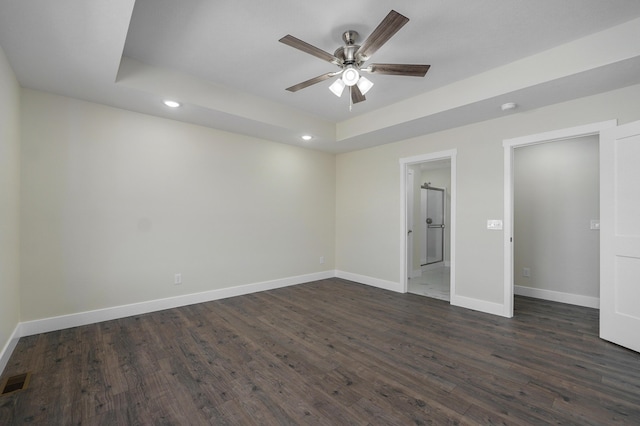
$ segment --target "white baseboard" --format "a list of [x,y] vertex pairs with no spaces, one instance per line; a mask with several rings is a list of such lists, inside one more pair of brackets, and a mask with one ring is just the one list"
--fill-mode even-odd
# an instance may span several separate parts
[[401,284],[397,282],[394,282],[380,279],[362,275],[336,270],[335,275],[336,277],[368,285],[379,288],[396,292],[405,292]]
[[574,294],[522,286],[514,286],[514,294],[546,300],[570,304],[580,306],[599,309],[600,303],[600,298]]
[[9,338],[7,342],[0,353],[0,375],[3,372],[17,344],[20,337],[21,337],[20,324],[17,324],[13,332]]
[[[20,337],[85,325],[194,304],[237,296],[325,279],[336,277],[387,290],[401,293],[405,291],[400,283],[338,270],[330,270],[321,272],[279,279],[167,298],[60,316],[29,321],[19,323],[10,338],[0,353],[0,372],[3,371]],[[598,307],[599,303],[597,298],[562,293],[515,286],[515,293],[527,296],[592,307]],[[500,316],[505,316],[504,305],[496,303],[460,296],[452,295],[451,304],[457,306]]]
[[[510,317],[505,312],[505,305],[466,297],[452,295],[450,303],[453,305],[486,313],[506,317]],[[396,292],[405,292],[401,284],[396,282],[388,281],[362,275],[336,270],[336,277]]]
[[457,306],[499,316],[508,317],[505,313],[505,306],[502,304],[461,296],[455,295],[451,295],[451,305]]
[[24,322],[20,323],[20,337],[53,331],[136,315],[221,299],[289,286],[334,277],[334,270],[321,272],[256,283],[172,297],[90,311]]

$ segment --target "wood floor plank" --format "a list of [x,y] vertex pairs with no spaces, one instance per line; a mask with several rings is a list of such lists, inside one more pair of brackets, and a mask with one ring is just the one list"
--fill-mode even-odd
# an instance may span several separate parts
[[451,306],[445,302],[409,294],[399,294],[335,278],[22,338],[13,352],[2,377],[32,371],[30,388],[0,398],[0,424],[209,424],[228,425],[323,424],[456,424],[461,425],[595,424],[640,424],[640,354],[598,339],[598,310],[521,297],[515,300],[515,318],[508,319]]

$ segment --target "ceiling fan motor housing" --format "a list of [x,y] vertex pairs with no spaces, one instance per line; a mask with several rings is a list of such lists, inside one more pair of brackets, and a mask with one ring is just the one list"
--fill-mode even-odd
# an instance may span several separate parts
[[356,53],[361,46],[355,44],[356,40],[358,39],[359,35],[356,31],[352,30],[348,30],[343,33],[342,38],[346,45],[340,47],[334,52],[334,56],[341,60],[344,66],[349,65],[354,65],[359,68],[362,64],[363,61],[359,58],[356,57]]

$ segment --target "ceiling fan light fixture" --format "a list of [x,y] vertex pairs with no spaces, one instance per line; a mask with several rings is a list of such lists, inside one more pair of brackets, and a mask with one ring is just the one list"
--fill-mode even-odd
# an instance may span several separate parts
[[357,82],[357,85],[363,95],[365,95],[373,86],[375,84],[368,79],[363,76],[361,76]]
[[351,86],[355,85],[358,81],[360,77],[360,75],[357,69],[352,65],[348,65],[344,70],[342,74],[341,80],[343,81],[346,86]]
[[345,87],[345,84],[341,78],[337,78],[329,87],[329,88],[336,96],[341,97]]

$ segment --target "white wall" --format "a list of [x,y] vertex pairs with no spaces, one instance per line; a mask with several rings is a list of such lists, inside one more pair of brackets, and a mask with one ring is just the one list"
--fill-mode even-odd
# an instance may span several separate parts
[[[514,285],[599,298],[599,232],[590,229],[590,220],[599,218],[599,137],[591,136],[517,148],[514,153]],[[525,267],[530,269],[531,277],[522,276]]]
[[[25,89],[22,93],[22,181],[21,192],[22,244],[22,321],[26,321],[307,274],[334,269],[335,156],[280,144]],[[174,273],[182,273],[183,285],[174,286]],[[325,264],[318,263],[321,256],[325,257]]]
[[[397,284],[396,288],[401,290],[400,233],[400,204],[399,159],[456,148],[457,152],[456,290],[456,295],[498,306],[503,305],[503,232],[486,230],[487,219],[502,219],[504,198],[503,140],[617,118],[621,124],[640,119],[640,85],[529,111],[525,110],[500,118],[373,148],[338,155],[336,165],[337,185],[336,204],[336,257],[337,269]],[[367,181],[365,186],[362,181],[364,175]]]
[[19,120],[20,88],[13,72],[10,67],[3,51],[0,46],[0,201],[0,373],[6,361],[2,355],[10,352],[10,339],[20,319],[19,286],[19,157]]

